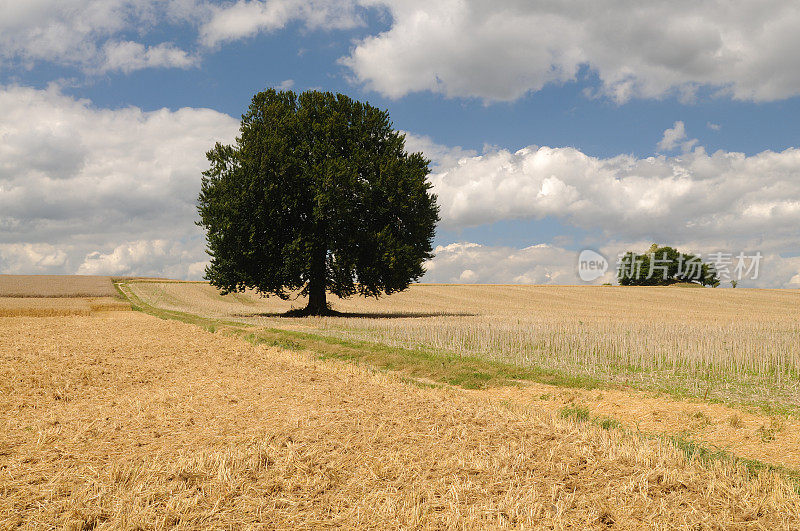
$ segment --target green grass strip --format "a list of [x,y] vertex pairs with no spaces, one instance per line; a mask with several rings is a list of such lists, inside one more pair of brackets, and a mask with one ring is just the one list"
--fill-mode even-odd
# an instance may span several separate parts
[[616,430],[623,434],[647,439],[656,440],[673,446],[683,452],[687,461],[695,460],[706,466],[716,462],[723,462],[743,467],[749,476],[753,477],[762,472],[775,472],[790,481],[796,493],[800,496],[800,471],[754,459],[738,457],[726,450],[713,449],[681,436],[663,435],[656,435],[645,432],[631,430],[623,427],[619,421],[606,417],[592,417],[588,408],[582,406],[572,405],[559,410],[560,417],[580,423],[588,422],[607,430]]

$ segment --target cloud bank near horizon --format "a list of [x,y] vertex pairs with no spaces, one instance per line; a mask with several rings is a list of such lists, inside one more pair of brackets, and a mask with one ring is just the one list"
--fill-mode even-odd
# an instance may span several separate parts
[[238,121],[224,114],[208,109],[159,110],[148,113],[134,107],[117,110],[97,109],[88,101],[67,97],[54,88],[43,90],[19,87],[0,87],[0,273],[77,273],[197,276],[197,262],[205,262],[203,235],[194,224],[201,171],[206,167],[205,153],[216,141],[231,142],[238,129]]
[[[765,273],[755,286],[799,287],[800,259],[794,251],[800,247],[800,149],[749,155],[720,151],[709,154],[700,146],[679,154],[637,158],[627,155],[605,158],[591,157],[572,147],[531,146],[515,151],[489,147],[484,153],[436,144],[426,137],[407,134],[407,148],[422,151],[435,161],[431,181],[440,201],[443,229],[450,230],[509,220],[557,219],[586,233],[582,240],[568,245],[537,241],[522,249],[455,241],[439,247],[428,267],[427,281],[575,283],[576,247],[596,248],[611,258],[621,249],[645,250],[652,242],[674,245],[689,252],[760,251],[765,254]],[[0,273],[58,273],[127,274],[200,278],[206,259],[203,236],[194,224],[201,172],[206,166],[204,154],[216,141],[232,142],[238,129],[238,120],[210,109],[159,110],[148,113],[134,107],[116,110],[98,109],[89,102],[65,96],[55,88],[43,90],[11,86],[0,90]]]

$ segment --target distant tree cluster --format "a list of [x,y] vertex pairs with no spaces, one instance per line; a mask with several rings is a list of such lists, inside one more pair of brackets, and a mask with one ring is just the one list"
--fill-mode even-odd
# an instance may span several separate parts
[[717,287],[720,283],[718,273],[713,264],[703,262],[700,257],[689,253],[682,253],[674,248],[667,246],[660,247],[654,243],[647,252],[643,254],[628,252],[621,258],[618,265],[617,276],[620,285],[627,286],[664,286],[679,283],[693,283],[705,286]]

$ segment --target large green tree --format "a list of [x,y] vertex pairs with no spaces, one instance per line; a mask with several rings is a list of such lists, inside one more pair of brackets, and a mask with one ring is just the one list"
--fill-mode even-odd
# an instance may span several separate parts
[[310,91],[298,94],[270,89],[255,95],[241,123],[240,134],[234,145],[217,144],[207,155],[211,167],[203,175],[198,208],[211,259],[205,277],[224,294],[252,288],[265,295],[273,294],[285,299],[298,290],[309,302],[302,314],[317,315],[331,312],[325,298],[327,291],[343,298],[354,295],[375,296],[402,291],[425,273],[423,262],[432,256],[432,242],[438,217],[436,198],[430,191],[428,160],[419,153],[405,152],[404,135],[394,130],[387,112],[337,93]]

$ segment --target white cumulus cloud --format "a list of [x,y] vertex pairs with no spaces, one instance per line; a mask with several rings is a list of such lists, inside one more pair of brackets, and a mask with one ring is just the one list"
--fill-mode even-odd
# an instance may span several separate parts
[[[0,87],[0,268],[6,271],[75,272],[103,271],[117,274],[131,269],[186,277],[191,264],[205,260],[202,232],[194,224],[201,173],[207,166],[204,153],[217,141],[232,142],[238,129],[238,121],[227,115],[207,109],[158,110],[148,113],[134,107],[118,110],[97,109],[86,100],[76,100],[60,93],[57,89],[41,90],[19,87]],[[136,256],[149,253],[153,259],[143,262]]]
[[[645,252],[650,244],[645,241],[615,241],[599,247],[600,254],[608,261],[608,272],[590,282],[583,282],[578,273],[579,251],[542,243],[522,248],[503,246],[481,245],[470,242],[462,242],[438,246],[435,250],[435,257],[426,263],[427,271],[423,281],[441,283],[547,284],[590,284],[615,283],[618,256],[627,251]],[[755,268],[743,275],[738,284],[742,287],[775,288],[800,288],[800,257],[783,257],[776,253],[765,253],[758,262],[758,271],[754,278]],[[679,250],[686,252],[697,252],[706,262],[713,262],[714,251],[698,252],[692,243],[678,246]],[[745,264],[749,266],[755,253],[745,253]],[[738,264],[735,255],[729,268],[735,277],[734,267]],[[730,282],[724,278],[721,286],[730,288]]]
[[[682,250],[700,253],[723,252],[764,252],[765,271],[761,278],[748,285],[788,286],[800,271],[800,258],[792,258],[800,244],[800,235],[795,228],[800,225],[800,150],[794,147],[780,152],[766,151],[753,155],[722,151],[707,153],[701,146],[677,156],[634,157],[629,155],[601,158],[589,156],[576,149],[530,146],[514,152],[494,147],[478,155],[440,145],[427,138],[423,143],[417,137],[411,145],[436,159],[431,180],[441,209],[441,227],[451,231],[509,220],[553,218],[584,231],[583,245],[603,249],[609,257],[626,250],[645,251],[652,242],[677,246]],[[456,281],[465,270],[470,281],[484,282],[494,277],[471,265],[468,257],[491,256],[500,264],[504,255],[520,256],[515,249],[488,247],[459,249],[460,264],[445,276]],[[516,277],[505,276],[507,282]]]
[[[577,252],[547,244],[539,244],[520,249],[503,246],[489,246],[468,242],[460,242],[447,245],[438,246],[435,250],[435,257],[426,263],[427,273],[423,281],[430,282],[453,283],[504,283],[527,284],[577,284],[582,283],[577,275]],[[604,277],[596,282],[611,280]]]
[[[366,26],[369,15],[380,17],[382,30],[355,40],[351,53],[340,59],[354,81],[390,97],[401,97],[412,92],[431,91],[454,97],[474,97],[489,101],[512,101],[549,84],[575,81],[582,73],[598,77],[598,88],[588,92],[622,102],[632,98],[659,98],[672,94],[684,101],[696,99],[698,93],[730,96],[740,100],[771,101],[800,95],[800,33],[800,5],[794,0],[712,0],[704,2],[661,0],[633,3],[626,0],[599,2],[532,2],[517,0],[239,0],[223,2],[204,0],[0,0],[0,69],[9,63],[30,67],[42,61],[77,68],[92,73],[158,67],[184,68],[197,64],[204,53],[230,42],[297,24],[304,31],[347,30]],[[150,42],[155,34],[188,29],[194,33],[189,51],[172,42]]]
[[270,0],[266,1],[240,0],[236,2],[210,8],[211,14],[200,28],[200,40],[207,46],[215,46],[222,43],[252,36],[260,32],[268,32],[283,28],[291,21],[300,20],[307,29],[350,29],[364,23],[357,9],[357,2],[353,0]]
[[67,253],[59,247],[45,243],[24,243],[4,244],[0,243],[0,272],[16,274],[42,274],[51,273],[58,274],[63,272],[67,262]]
[[387,8],[393,22],[385,32],[363,38],[342,62],[351,70],[354,79],[389,97],[400,97],[415,91],[433,91],[453,97],[478,97],[489,101],[514,100],[549,83],[559,83],[574,80],[585,66],[600,79],[600,93],[622,103],[632,97],[655,98],[674,93],[683,100],[695,98],[699,86],[739,99],[761,101],[777,100],[800,94],[800,56],[795,52],[800,46],[800,4],[793,0],[740,0],[733,3],[723,0],[700,2],[681,0],[578,2],[533,2],[518,0],[370,0],[363,4]]
[[143,44],[131,41],[111,41],[106,43],[103,49],[104,58],[99,68],[100,71],[120,71],[126,73],[147,68],[170,67],[186,68],[197,65],[199,59],[190,55],[185,51],[169,43],[162,43],[155,46],[147,47]]
[[671,151],[680,145],[684,146],[684,151],[688,151],[697,140],[686,141],[687,137],[684,122],[680,121],[676,121],[672,128],[666,129],[663,134],[662,140],[658,144],[658,149],[662,151]]
[[458,146],[454,147],[446,146],[434,142],[430,136],[424,135],[419,135],[408,132],[403,132],[405,135],[405,147],[407,152],[411,153],[422,152],[425,156],[431,160],[431,165],[433,169],[441,168],[441,169],[454,167],[463,159],[475,157],[479,154],[474,150],[465,149]]
[[193,20],[204,12],[202,4],[187,0],[0,0],[0,70],[4,64],[16,63],[29,66],[41,61],[80,68],[88,72],[102,72],[116,70],[127,72],[149,67],[185,67],[193,65],[197,59],[170,43],[160,43],[150,46],[118,38],[125,32],[145,34],[160,23],[174,24]]
[[795,234],[794,228],[800,221],[800,150],[792,148],[779,152],[766,151],[749,157],[741,153],[720,151],[709,154],[701,147],[674,157],[661,156],[638,158],[629,155],[601,158],[589,156],[576,149],[530,146],[514,152],[503,149],[493,149],[481,155],[462,159],[455,165],[432,174],[431,179],[439,200],[444,225],[453,228],[472,226],[508,219],[537,219],[553,216],[580,228],[629,237],[688,238],[702,234],[710,238],[731,237],[741,241],[751,239],[763,241]]
[[155,240],[141,240],[123,243],[115,247],[106,253],[94,251],[87,254],[77,270],[77,274],[94,275],[129,276],[156,276],[172,278],[185,278],[198,279],[202,277],[206,262],[196,262],[198,255],[196,247],[179,242],[160,239]]

